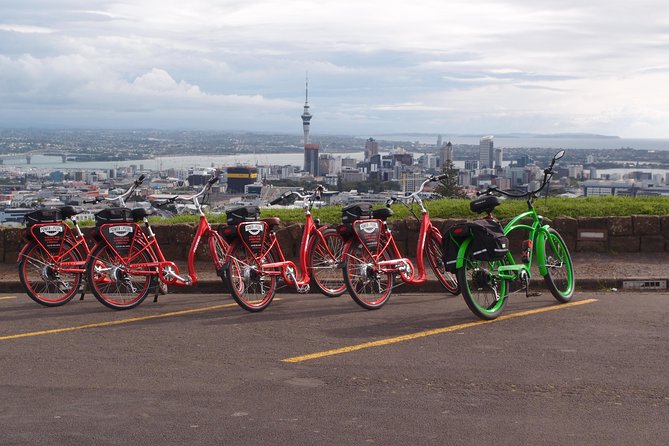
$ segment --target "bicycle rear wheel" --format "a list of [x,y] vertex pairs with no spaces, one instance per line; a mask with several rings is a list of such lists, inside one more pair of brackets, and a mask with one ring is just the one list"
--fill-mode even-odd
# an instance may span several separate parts
[[[344,264],[343,268],[344,280],[348,291],[355,302],[365,309],[372,310],[380,308],[387,302],[391,295],[394,282],[394,277],[392,273],[379,271],[378,266],[360,242],[354,240],[349,245],[344,255]],[[386,250],[380,260],[389,260],[389,256]]]
[[499,261],[484,261],[472,259],[473,246],[470,244],[466,252],[463,267],[457,270],[458,282],[464,299],[467,305],[474,314],[481,319],[490,320],[497,318],[502,312],[508,296],[508,281],[499,277],[496,271],[497,267],[507,263],[506,259]]
[[342,295],[346,290],[346,285],[344,281],[341,265],[345,241],[335,229],[331,228],[322,232],[323,239],[315,235],[310,249],[309,260],[309,264],[310,274],[314,284],[321,293],[328,297],[337,297]]
[[[49,254],[37,243],[30,241],[18,264],[20,281],[29,297],[34,301],[45,306],[52,307],[64,305],[72,299],[78,290],[81,282],[81,273],[65,272],[61,270],[59,264],[63,262],[83,262],[82,255],[76,250],[72,250],[55,262]],[[64,253],[73,247],[68,241],[63,246]]]
[[125,266],[122,260],[111,247],[105,244],[99,244],[93,251],[89,260],[86,274],[93,293],[97,300],[107,307],[117,310],[126,310],[138,306],[146,297],[158,278],[147,274],[132,274],[132,264],[148,263],[153,262],[146,250],[141,252],[130,265]]
[[563,239],[555,229],[550,228],[546,237],[544,250],[545,250],[546,267],[548,271],[544,278],[547,286],[557,301],[564,303],[569,302],[572,298],[575,287],[575,280],[572,261],[567,247]]
[[437,278],[442,285],[450,294],[457,295],[460,293],[460,287],[456,275],[445,270],[444,255],[441,240],[436,239],[435,235],[430,232],[427,237],[426,244],[426,255],[431,266]]
[[241,243],[237,243],[232,250],[229,260],[228,269],[226,276],[230,291],[232,296],[239,306],[250,312],[259,312],[265,309],[271,302],[276,292],[277,275],[262,274],[260,267],[260,263],[274,263],[274,258],[270,252],[266,252],[264,256],[258,262],[246,249]]

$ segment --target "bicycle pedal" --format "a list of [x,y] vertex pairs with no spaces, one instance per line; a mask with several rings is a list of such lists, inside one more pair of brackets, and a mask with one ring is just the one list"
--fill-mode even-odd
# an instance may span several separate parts
[[310,289],[310,284],[309,286],[308,284],[301,287],[297,287],[296,289],[299,294],[305,294],[309,293]]

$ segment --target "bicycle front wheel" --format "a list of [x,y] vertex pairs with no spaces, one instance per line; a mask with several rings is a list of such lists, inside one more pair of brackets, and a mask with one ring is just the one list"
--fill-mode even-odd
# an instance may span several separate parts
[[[146,274],[133,274],[132,264],[126,266],[116,252],[106,244],[99,244],[93,251],[89,260],[87,270],[87,278],[96,299],[104,305],[115,310],[126,310],[138,306],[147,296],[157,277]],[[153,262],[146,250],[140,253],[132,263],[136,264]]]
[[258,261],[251,255],[241,243],[237,243],[232,250],[229,260],[228,270],[226,276],[231,294],[239,306],[250,312],[259,312],[265,309],[271,302],[276,292],[277,275],[263,274],[260,267],[261,263],[274,263],[274,258],[270,252],[266,252],[264,256]]
[[569,302],[572,298],[575,287],[575,279],[571,257],[567,247],[563,239],[555,229],[549,228],[544,247],[547,273],[544,277],[547,286],[557,301],[564,303]]
[[463,267],[457,270],[458,281],[464,299],[467,305],[476,316],[485,320],[491,320],[497,318],[502,312],[508,296],[508,281],[499,277],[496,271],[497,267],[508,262],[506,260],[496,261],[480,261],[472,258],[473,246],[470,244],[466,252]]
[[[64,262],[82,262],[82,258],[77,250],[72,250],[56,261],[39,245],[34,242],[30,242],[18,264],[20,281],[29,297],[34,301],[45,306],[52,307],[64,305],[72,299],[79,288],[81,281],[81,273],[61,271],[60,264]],[[64,252],[70,250],[72,246],[67,241],[63,247]]]
[[457,295],[460,293],[460,289],[456,275],[445,270],[444,255],[441,241],[437,239],[435,235],[431,233],[428,233],[426,251],[426,255],[431,266],[438,280],[442,285],[450,294]]
[[328,297],[337,297],[342,295],[346,290],[346,285],[344,281],[341,265],[345,241],[335,229],[331,228],[322,232],[323,239],[316,235],[311,247],[309,257],[309,268],[313,282],[317,289],[323,294]]
[[[380,308],[387,302],[391,295],[394,282],[394,277],[392,273],[379,271],[378,265],[359,241],[353,240],[349,245],[344,255],[344,264],[343,268],[344,280],[349,293],[355,302],[365,309],[372,310]],[[380,260],[389,260],[388,252],[384,252]]]

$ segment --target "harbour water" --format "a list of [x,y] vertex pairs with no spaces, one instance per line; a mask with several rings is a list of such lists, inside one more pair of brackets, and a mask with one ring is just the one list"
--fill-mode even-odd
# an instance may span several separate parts
[[[64,170],[77,169],[91,170],[96,169],[110,169],[134,165],[147,170],[163,170],[171,168],[214,167],[241,165],[292,165],[301,166],[304,162],[304,155],[300,152],[291,153],[275,153],[193,156],[176,156],[124,161],[116,161],[62,162],[61,157],[33,155],[30,164],[23,158],[5,159],[2,167],[9,168],[13,166],[24,169],[28,168]],[[628,148],[650,150],[669,150],[669,139],[630,139],[611,137],[598,138],[594,137],[581,138],[559,137],[514,137],[503,136],[495,138],[495,146],[505,148],[524,147],[528,148],[583,149],[611,149]],[[424,144],[436,144],[437,135],[380,135],[378,140],[405,141],[417,141]],[[464,144],[477,145],[480,138],[475,136],[444,135],[442,137],[443,142],[450,141],[455,144]],[[346,157],[363,160],[363,151],[357,152],[330,153],[334,156]],[[464,162],[456,161],[455,165],[460,168],[464,167]],[[626,172],[634,169],[615,169]],[[646,172],[650,169],[638,169]],[[656,173],[665,172],[658,169]]]

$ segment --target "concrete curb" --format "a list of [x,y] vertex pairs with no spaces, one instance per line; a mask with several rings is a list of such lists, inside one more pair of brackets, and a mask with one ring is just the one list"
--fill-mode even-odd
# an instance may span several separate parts
[[[658,279],[638,278],[601,278],[597,279],[591,278],[577,278],[576,292],[581,291],[596,291],[623,290],[623,281],[656,282],[669,282],[667,278]],[[170,286],[169,293],[192,294],[213,294],[220,293],[229,294],[227,287],[221,280],[214,280],[209,279],[200,281],[197,285],[184,287]],[[401,285],[395,287],[393,294],[414,293],[441,293],[448,294],[436,280],[431,280],[420,286]],[[26,293],[19,281],[1,281],[0,286],[0,293]],[[548,292],[543,279],[532,279],[531,284],[531,291]],[[277,292],[287,294],[297,294],[294,289],[283,285]],[[646,289],[642,288],[628,291],[666,291],[666,289]],[[315,291],[311,291],[310,294],[320,294]]]

